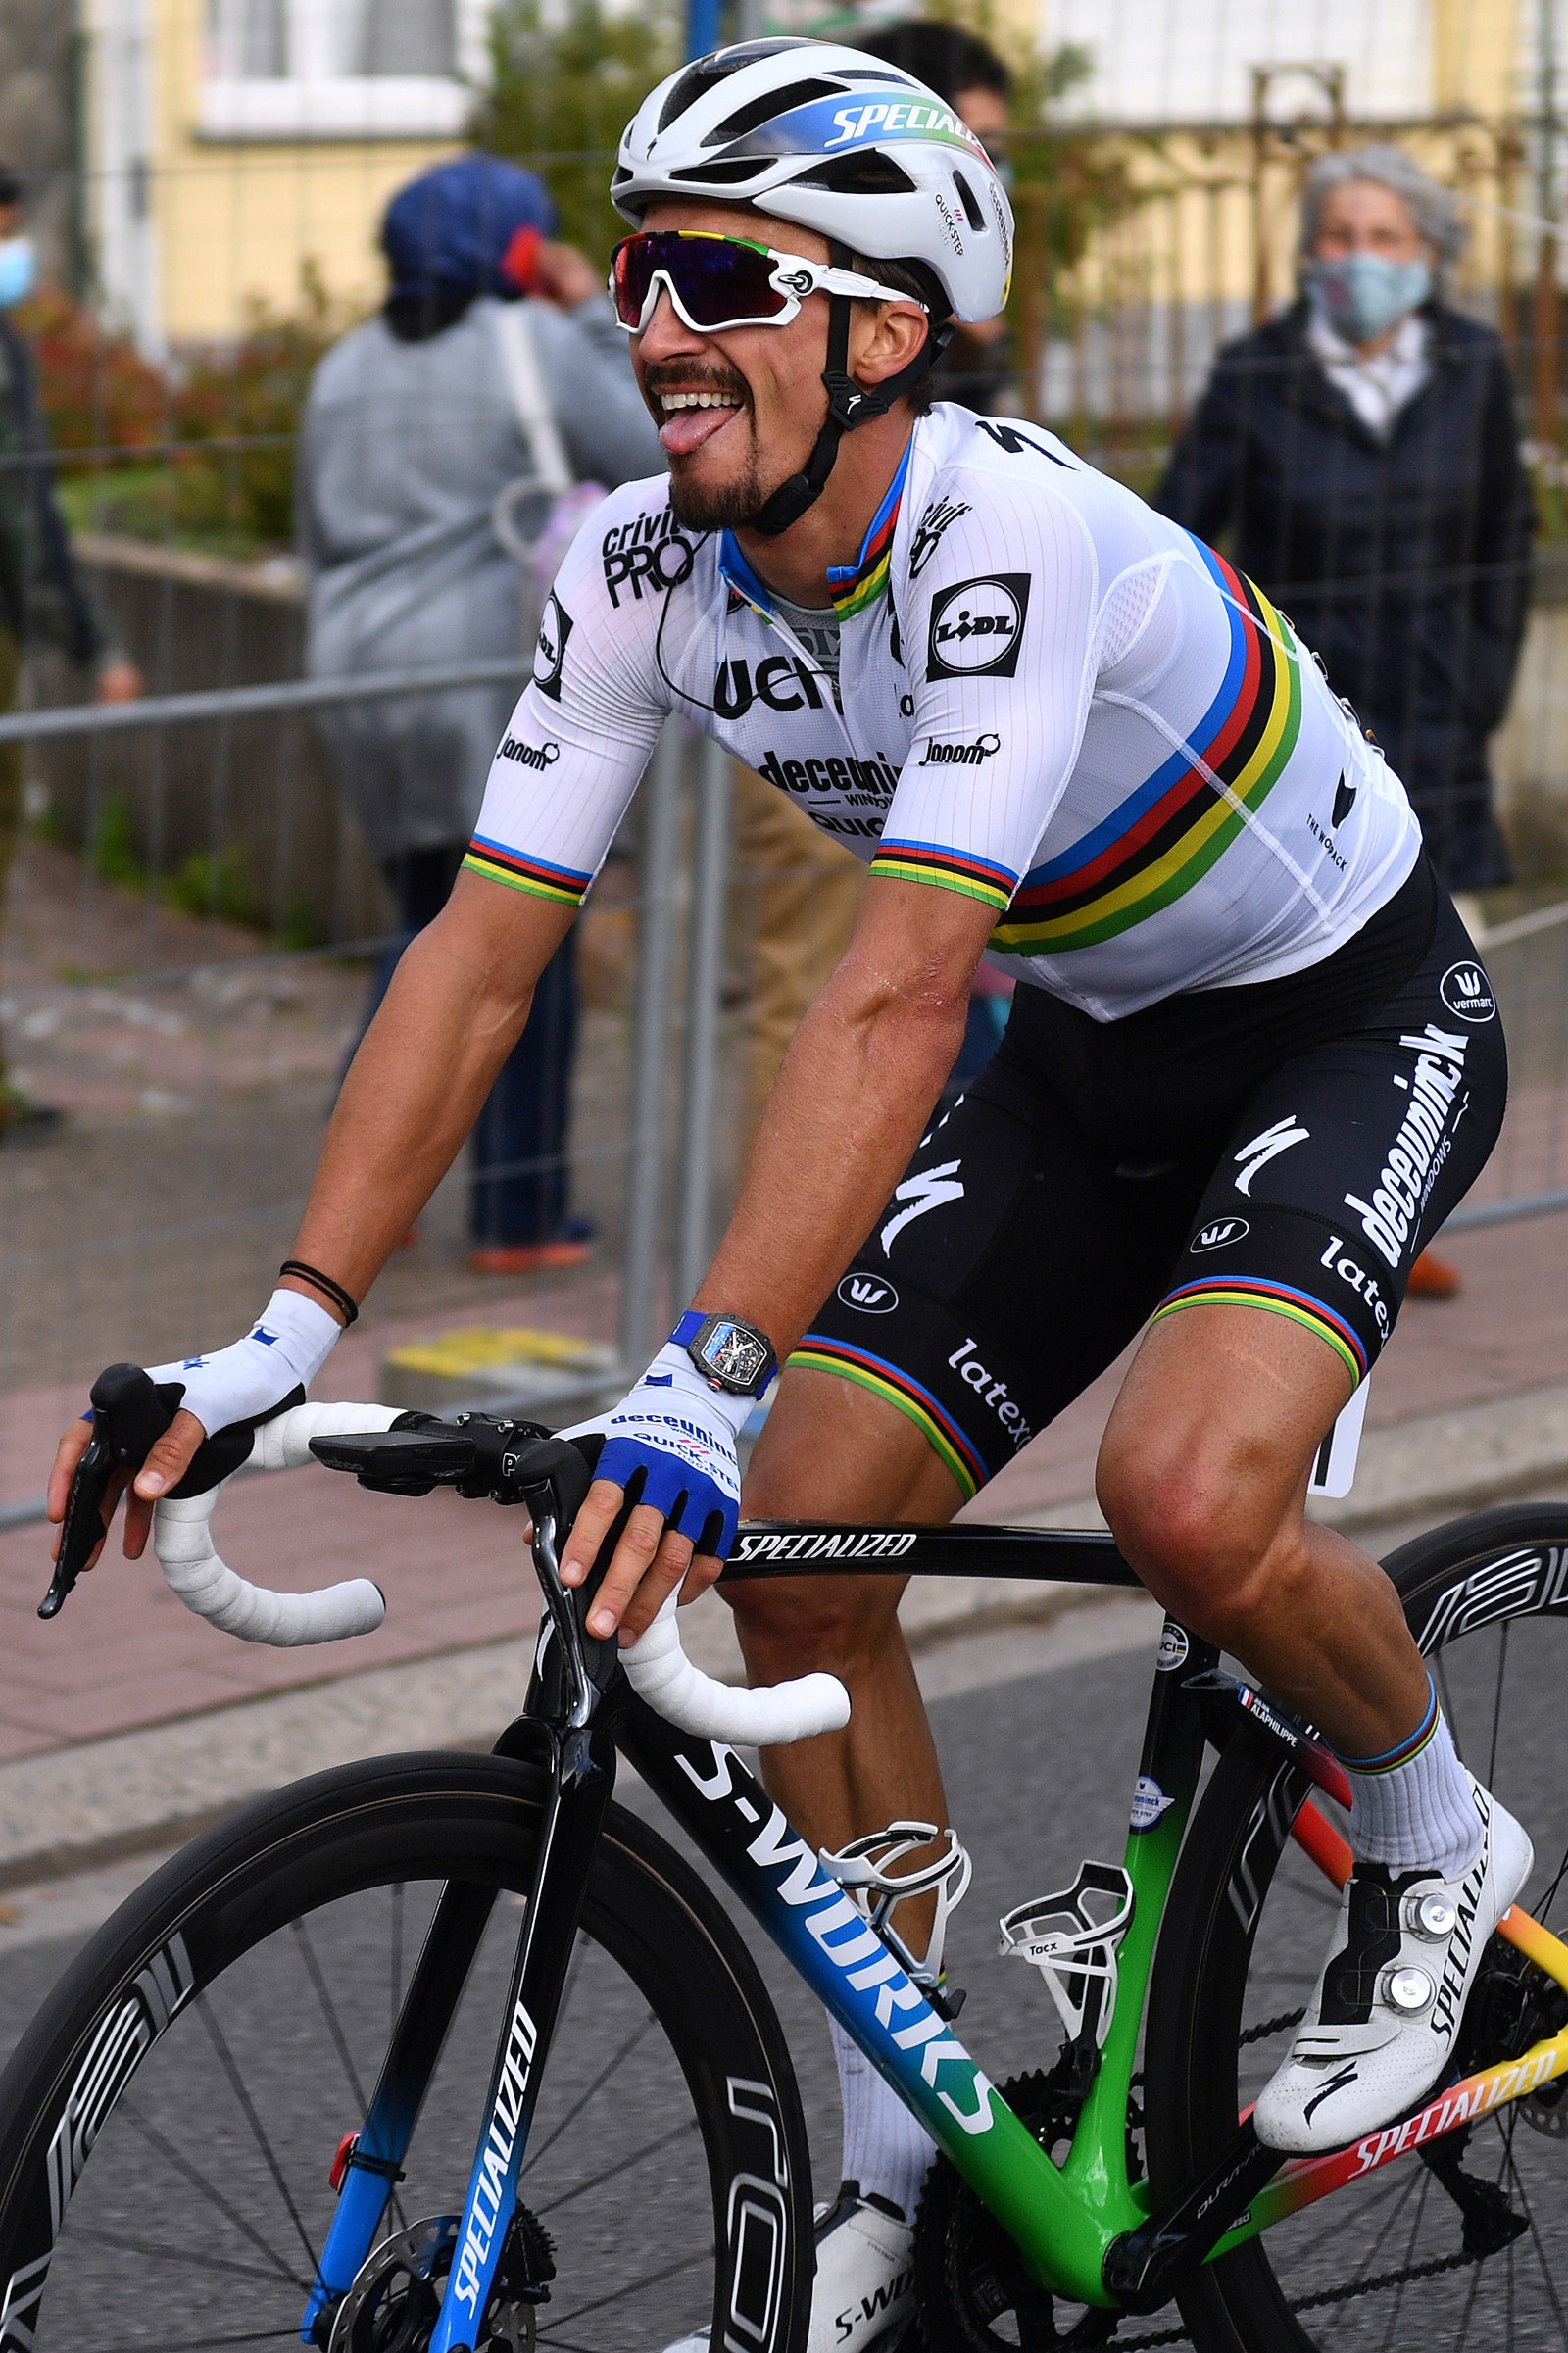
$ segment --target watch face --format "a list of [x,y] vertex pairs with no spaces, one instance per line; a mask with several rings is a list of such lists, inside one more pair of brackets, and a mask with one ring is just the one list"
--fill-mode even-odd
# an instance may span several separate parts
[[765,1368],[771,1350],[758,1333],[727,1319],[716,1319],[710,1329],[699,1338],[694,1353],[711,1377],[743,1393],[753,1390]]

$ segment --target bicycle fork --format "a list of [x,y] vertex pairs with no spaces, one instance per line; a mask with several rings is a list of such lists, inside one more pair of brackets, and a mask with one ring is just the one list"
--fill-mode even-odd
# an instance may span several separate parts
[[[547,1487],[526,1496],[534,1522],[533,1551],[556,1642],[548,1678],[536,1671],[524,1721],[547,1757],[551,1782],[477,2146],[453,2248],[452,2267],[427,2353],[471,2353],[482,2325],[517,2201],[518,2181],[600,1836],[614,1787],[615,1750],[594,1722],[601,1694],[589,1668],[614,1659],[614,1644],[585,1644],[573,1603],[560,1581],[556,1558],[556,1502]],[[299,2331],[303,2342],[328,2342],[323,2318],[353,2284],[372,2248],[493,1905],[496,1891],[450,1882],[442,1891],[364,2124],[345,2151],[342,2188]]]
[[[555,1736],[550,1791],[483,2115],[484,2121],[458,2228],[450,2279],[430,2343],[430,2353],[465,2353],[475,2344],[517,2196],[518,2179],[599,1837],[613,1789],[615,1752],[600,1735],[584,1727]],[[363,2126],[348,2150],[342,2188],[299,2331],[302,2341],[316,2344],[321,2315],[349,2289],[374,2245],[444,2042],[496,1898],[494,1890],[450,1883],[442,1891]]]

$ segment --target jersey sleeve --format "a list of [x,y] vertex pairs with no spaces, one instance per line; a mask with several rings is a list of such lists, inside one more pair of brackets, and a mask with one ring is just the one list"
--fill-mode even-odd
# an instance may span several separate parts
[[497,883],[575,908],[597,874],[653,749],[668,706],[659,687],[652,638],[658,613],[653,601],[616,612],[607,591],[602,545],[620,517],[647,505],[651,486],[644,483],[615,494],[586,518],[564,559],[545,610],[530,682],[515,707],[491,767],[476,829],[464,866]]
[[1099,588],[1094,544],[1068,501],[1039,496],[1006,507],[983,475],[970,507],[946,526],[933,557],[906,591],[901,628],[913,705],[910,746],[870,868],[872,875],[929,884],[983,901],[1001,913],[1008,905],[1072,773],[1094,687],[1091,661]]

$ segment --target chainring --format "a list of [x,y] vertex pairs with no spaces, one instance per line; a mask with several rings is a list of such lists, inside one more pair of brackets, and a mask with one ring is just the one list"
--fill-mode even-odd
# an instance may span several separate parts
[[[425,2219],[392,2234],[373,2249],[332,2316],[327,2353],[426,2353],[439,2314],[455,2252],[460,2217],[450,2215]],[[519,2205],[510,2225],[488,2302],[475,2334],[475,2353],[535,2353],[535,2306],[546,2299],[555,2271],[553,2241],[533,2214]]]
[[[1016,2245],[948,2160],[940,2156],[928,2176],[916,2218],[913,2256],[917,2318],[899,2353],[1011,2353],[1013,2335],[999,2333],[999,2326],[1011,2320],[1020,2353],[1050,2353],[1050,2349],[1108,2342],[1118,2316],[1112,2312],[1081,2313],[1059,2328],[1054,2298],[1029,2278]],[[1000,2085],[1001,2095],[1054,2162],[1060,2163],[1076,2127],[1083,2097],[1054,2080],[1055,2072],[1030,2071]],[[1138,2119],[1130,2112],[1129,2133]]]

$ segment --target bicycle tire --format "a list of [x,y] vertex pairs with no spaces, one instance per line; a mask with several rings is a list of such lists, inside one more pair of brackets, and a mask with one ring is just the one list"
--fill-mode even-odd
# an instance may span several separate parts
[[[1156,2203],[1216,2162],[1235,2131],[1239,2109],[1285,2048],[1291,2010],[1314,1979],[1327,1942],[1300,1936],[1299,1975],[1289,1966],[1271,2002],[1267,1960],[1253,1968],[1278,1878],[1311,1877],[1303,1863],[1281,1875],[1292,1824],[1309,1787],[1250,1726],[1234,1737],[1217,1764],[1185,1841],[1161,1933],[1146,2035],[1148,2160]],[[1535,2224],[1518,2245],[1536,2250],[1555,2314],[1545,2334],[1533,2334],[1517,2310],[1531,2283],[1515,2276],[1512,2248],[1478,2266],[1464,2256],[1458,2211],[1438,2192],[1428,2212],[1431,2177],[1415,2158],[1372,2178],[1387,2205],[1407,2207],[1396,2233],[1389,2218],[1380,2227],[1387,2257],[1357,2269],[1354,2200],[1371,2198],[1373,2184],[1344,2190],[1305,2213],[1327,2233],[1322,2254],[1291,2251],[1298,2215],[1206,2268],[1178,2301],[1197,2353],[1318,2353],[1354,2342],[1394,2349],[1456,2341],[1452,2282],[1479,2322],[1478,2344],[1568,2343],[1568,2240],[1552,2221],[1553,2273]],[[1500,1701],[1512,1623],[1528,1617],[1542,1628],[1531,1656],[1555,1657],[1544,1673],[1560,1692],[1565,1657],[1544,1636],[1568,1619],[1568,1504],[1522,1504],[1478,1513],[1418,1538],[1384,1562],[1443,1690],[1462,1691],[1461,1724],[1445,1698],[1462,1754],[1466,1731],[1481,1722],[1481,1753],[1472,1738],[1468,1762],[1485,1782],[1502,1770],[1502,1801],[1525,1816],[1537,1776],[1521,1773],[1511,1788],[1498,1744],[1507,1719]],[[1561,1929],[1564,1841],[1568,1836],[1549,1767],[1544,1776],[1557,1828],[1549,1850],[1532,1819],[1538,1859],[1523,1900],[1538,1916],[1544,1880]],[[1478,2129],[1466,2164],[1491,2179],[1485,2135],[1505,2132],[1508,2193],[1524,2185],[1502,2112]],[[1487,1651],[1499,1657],[1490,1739],[1470,1693],[1484,1688]],[[1332,1910],[1322,1880],[1316,1881],[1326,1941]],[[1488,2308],[1502,2293],[1511,2299],[1509,2321]],[[1270,1926],[1268,1951],[1283,1950],[1283,1928]],[[1297,1921],[1286,1890],[1279,1922]],[[1565,2284],[1561,2304],[1552,2278],[1559,2261]],[[1156,2320],[1148,2338],[1174,2341]]]
[[[0,2082],[0,2343],[7,2353],[294,2340],[332,2197],[325,2178],[342,2127],[358,2125],[418,1940],[416,1915],[450,1882],[495,1890],[486,1928],[382,2230],[420,2213],[421,2166],[440,2181],[439,2212],[461,2210],[541,1816],[544,1781],[537,1767],[504,1757],[431,1753],[378,1759],[312,1777],[247,1808],[174,1856],[88,1941],[36,2018]],[[694,1873],[646,1824],[612,1804],[596,1857],[563,2016],[547,2066],[520,2193],[552,2233],[566,2227],[574,2263],[556,2244],[557,2282],[538,2312],[540,2351],[656,2345],[709,2319],[718,2346],[746,2327],[746,2353],[797,2353],[806,2342],[812,2263],[809,2155],[791,2060],[771,2000],[739,1933]],[[622,2048],[614,2073],[584,2096],[570,2026],[576,1992],[594,2064]],[[561,2189],[591,2134],[610,2136],[607,2172]],[[620,2312],[603,2288],[613,2266],[632,2267]],[[627,2249],[606,2213],[610,2199],[643,2245]],[[596,2319],[573,2329],[573,2309],[586,2298]],[[237,2126],[254,2109],[257,2155]],[[639,2135],[655,2143],[628,2178]],[[689,2277],[706,2259],[712,2284]]]

